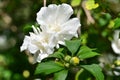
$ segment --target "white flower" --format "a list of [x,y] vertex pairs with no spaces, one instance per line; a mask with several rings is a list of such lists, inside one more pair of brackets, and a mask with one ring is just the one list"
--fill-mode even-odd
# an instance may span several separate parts
[[75,37],[79,36],[77,35],[77,31],[81,24],[80,23],[79,19],[77,18],[75,18],[69,19],[72,14],[73,14],[73,10],[71,6],[67,4],[58,5],[52,4],[47,7],[42,7],[38,13],[37,14],[37,21],[41,26],[42,31],[47,31],[49,33],[53,33],[55,37],[55,38],[57,41],[57,43],[65,45],[64,44],[64,40],[69,40],[73,37],[75,36]]
[[114,38],[113,36],[114,40],[112,42],[112,47],[113,51],[117,54],[120,54],[120,37],[119,39],[120,30],[116,30],[114,34]]
[[[25,36],[24,41],[21,47],[21,51],[26,50],[27,50],[31,53],[35,55],[34,56],[35,61],[39,62],[43,59],[49,56],[49,54],[52,54],[54,50],[54,46],[59,47],[58,43],[59,44],[65,45],[64,44],[64,40],[69,40],[73,37],[77,37],[78,36],[77,31],[80,26],[80,22],[78,18],[75,18],[69,19],[72,14],[73,14],[73,10],[71,6],[67,4],[58,5],[58,6],[54,4],[52,4],[47,7],[42,7],[41,9],[37,14],[37,21],[39,25],[40,23],[40,28],[36,28],[33,26],[32,25],[33,29],[34,32],[30,32],[30,36]],[[41,31],[40,29],[41,27]]]
[[53,38],[53,34],[50,34],[49,32],[49,34],[45,32],[41,32],[39,28],[36,28],[33,26],[32,25],[34,33],[30,32],[30,36],[25,36],[24,41],[21,47],[21,51],[26,50],[28,50],[30,53],[35,54],[35,57],[38,62],[39,62],[43,59],[47,57],[48,55],[53,53],[55,44],[56,44],[55,41],[54,36]]

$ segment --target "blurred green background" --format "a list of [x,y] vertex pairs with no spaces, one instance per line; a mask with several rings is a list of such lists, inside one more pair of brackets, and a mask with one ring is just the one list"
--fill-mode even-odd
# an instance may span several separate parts
[[[20,47],[22,44],[24,37],[25,33],[27,35],[31,30],[32,32],[31,26],[33,25],[37,25],[36,20],[36,14],[40,9],[43,5],[43,0],[0,0],[0,80],[36,80],[34,79],[38,76],[34,76],[34,72],[36,65],[35,63],[34,66],[31,62],[32,60],[32,56],[26,52],[20,52]],[[90,15],[89,17],[87,16],[83,6],[82,5],[85,0],[75,0],[79,2],[73,2],[74,0],[47,0],[47,5],[54,3],[57,4],[66,3],[71,4],[74,10],[74,15],[73,13],[72,17],[75,16],[79,17],[82,25],[81,27],[81,31],[82,45],[87,45],[92,48],[96,48],[97,50],[101,55],[100,57],[95,58],[91,59],[92,62],[97,63],[102,61],[104,64],[103,71],[105,75],[106,80],[118,80],[120,77],[116,76],[111,73],[108,71],[112,72],[115,66],[120,66],[120,65],[116,65],[114,62],[119,55],[116,55],[113,51],[111,47],[111,42],[114,30],[119,29],[120,25],[116,26],[114,26],[115,22],[115,19],[120,17],[120,0],[96,0],[95,2],[99,4],[99,7],[92,10],[88,12]],[[92,17],[93,21],[92,23],[92,21],[90,17]],[[119,21],[116,23],[120,22],[120,20],[116,20]],[[114,67],[111,66],[115,65],[114,66]]]

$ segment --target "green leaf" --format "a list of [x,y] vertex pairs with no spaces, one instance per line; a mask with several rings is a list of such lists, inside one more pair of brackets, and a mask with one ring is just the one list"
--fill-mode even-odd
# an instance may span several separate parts
[[59,71],[64,69],[64,67],[57,63],[53,61],[48,61],[50,62],[43,62],[38,64],[36,70],[35,69],[35,74],[41,74],[42,73],[46,75],[52,73]]
[[96,64],[91,64],[93,65],[81,65],[81,67],[82,67],[91,73],[96,79],[97,80],[104,80],[104,76],[102,72],[102,70],[100,66]]
[[62,52],[64,49],[65,48],[59,48],[57,52]]
[[92,51],[92,49],[90,49],[90,48],[86,46],[82,46],[79,51],[77,55],[80,59],[84,59],[93,57],[99,55],[98,53]]
[[61,70],[63,71],[56,72],[54,76],[54,80],[66,80],[67,74],[68,74],[68,70]]
[[66,45],[66,46],[71,53],[72,53],[72,57],[74,54],[75,53],[76,53],[79,48],[80,44],[81,41],[79,40],[73,40],[69,41],[65,41]]
[[31,25],[33,24],[28,24],[24,26],[23,30],[25,34],[27,34],[32,31],[33,31],[32,26]]
[[72,6],[79,6],[81,2],[81,0],[72,0],[71,3]]
[[62,59],[64,56],[65,55],[61,52],[65,49],[63,48],[59,48],[58,51],[57,51],[54,53],[48,56],[51,57]]
[[91,75],[90,72],[89,72],[86,70],[82,68],[76,73],[75,78],[75,80],[81,80],[82,79],[86,80],[91,80],[90,77],[91,79]]
[[119,28],[120,26],[120,18],[116,18],[114,21],[114,26],[115,28]]
[[60,59],[64,57],[64,54],[60,52],[56,52],[50,55],[49,56],[49,57],[60,58]]

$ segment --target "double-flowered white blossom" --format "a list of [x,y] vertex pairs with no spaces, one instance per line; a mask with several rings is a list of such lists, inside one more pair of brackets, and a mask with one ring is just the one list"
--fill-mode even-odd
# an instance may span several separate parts
[[58,5],[52,4],[51,4],[47,7],[42,7],[38,13],[37,14],[37,21],[39,25],[40,23],[40,28],[35,28],[33,25],[33,31],[35,32],[30,32],[30,36],[25,36],[24,41],[21,47],[21,51],[26,50],[28,50],[30,53],[35,54],[35,57],[38,62],[39,62],[43,59],[47,57],[54,52],[54,47],[59,47],[59,44],[65,45],[64,42],[64,40],[69,40],[74,37],[77,37],[78,36],[77,31],[80,26],[80,22],[78,18],[74,18],[70,19],[70,17],[73,13],[73,10],[71,6],[67,4]]
[[120,36],[119,36],[120,34],[120,30],[115,30],[114,36],[113,37],[112,46],[113,50],[116,54],[120,54]]
[[80,22],[78,18],[74,18],[70,19],[70,17],[73,13],[73,10],[71,6],[67,4],[58,5],[58,6],[54,4],[52,4],[47,7],[42,7],[38,13],[37,14],[37,22],[41,25],[41,29],[44,31],[47,31],[49,33],[54,33],[54,35],[56,39],[58,44],[63,44],[64,46],[64,40],[69,40],[73,37],[75,36],[76,37],[78,36],[77,33],[78,28],[80,27]]
[[39,57],[35,57],[39,59],[35,59],[39,62],[43,59],[47,57],[48,55],[53,53],[55,44],[54,40],[55,40],[52,34],[49,33],[49,34],[45,32],[41,32],[39,28],[36,28],[33,26],[32,25],[34,33],[30,32],[30,36],[25,36],[24,41],[21,47],[21,51],[26,50],[27,50],[31,53],[36,55],[37,52],[41,53],[37,56]]

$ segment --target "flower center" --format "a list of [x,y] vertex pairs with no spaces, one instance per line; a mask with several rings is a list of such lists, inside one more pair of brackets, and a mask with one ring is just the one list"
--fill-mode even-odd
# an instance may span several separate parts
[[44,43],[48,43],[48,37],[45,37],[42,39]]
[[55,25],[50,26],[50,28],[52,31],[59,32],[61,30],[59,25],[57,24],[53,24]]

